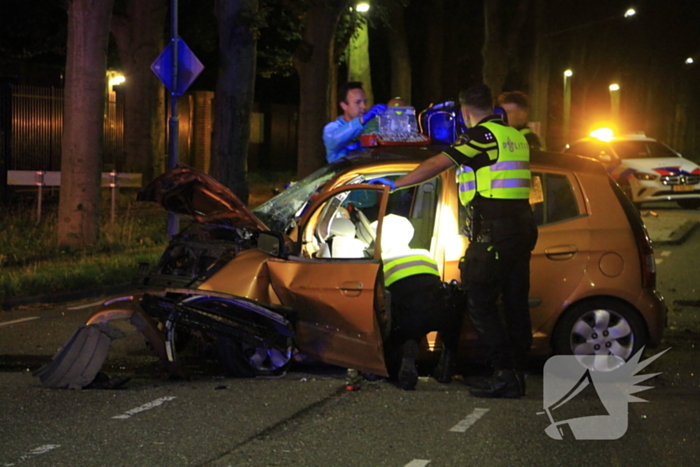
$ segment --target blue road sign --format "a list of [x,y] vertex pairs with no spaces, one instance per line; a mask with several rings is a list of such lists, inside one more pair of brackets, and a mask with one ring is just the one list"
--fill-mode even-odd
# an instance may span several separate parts
[[187,90],[204,68],[202,64],[192,51],[181,38],[178,38],[178,64],[177,83],[172,83],[172,51],[173,43],[170,42],[152,64],[151,69],[164,84],[169,91],[175,93],[179,96]]

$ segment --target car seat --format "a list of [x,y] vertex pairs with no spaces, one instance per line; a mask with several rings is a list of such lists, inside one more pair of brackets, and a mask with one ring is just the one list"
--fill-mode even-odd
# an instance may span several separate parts
[[319,253],[318,257],[345,258],[364,258],[367,245],[359,239],[355,238],[356,226],[350,219],[342,217],[336,217],[331,220],[328,240],[322,247]]

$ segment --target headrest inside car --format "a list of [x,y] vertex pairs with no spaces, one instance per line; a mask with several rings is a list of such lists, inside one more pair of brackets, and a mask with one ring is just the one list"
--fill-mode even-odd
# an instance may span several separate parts
[[331,223],[330,232],[331,236],[336,236],[340,237],[353,238],[355,237],[355,225],[350,219],[339,217],[333,219]]

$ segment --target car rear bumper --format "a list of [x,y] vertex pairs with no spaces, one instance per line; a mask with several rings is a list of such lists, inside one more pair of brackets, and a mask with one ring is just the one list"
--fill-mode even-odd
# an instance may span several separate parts
[[648,327],[649,346],[655,347],[659,345],[662,339],[664,331],[668,323],[668,310],[664,298],[658,290],[654,289],[643,289],[643,290],[636,305],[641,314],[643,315]]

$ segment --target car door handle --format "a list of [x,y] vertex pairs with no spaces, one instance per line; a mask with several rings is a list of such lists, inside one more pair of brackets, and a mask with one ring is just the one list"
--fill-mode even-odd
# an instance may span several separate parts
[[544,252],[547,257],[552,260],[564,260],[571,259],[575,254],[578,250],[576,245],[561,245],[557,246],[546,248]]
[[364,288],[363,282],[359,281],[347,281],[340,284],[339,288],[342,294],[349,297],[358,297]]

